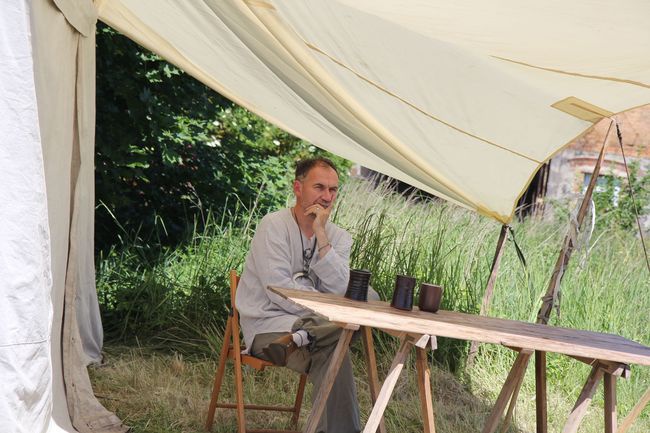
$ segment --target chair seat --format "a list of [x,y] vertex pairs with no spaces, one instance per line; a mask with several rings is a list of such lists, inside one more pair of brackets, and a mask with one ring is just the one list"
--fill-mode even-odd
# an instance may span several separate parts
[[[259,371],[263,371],[267,367],[277,367],[277,365],[273,363],[256,357],[251,355],[245,354],[241,354],[241,361],[242,365],[246,365],[251,367]],[[233,348],[234,347],[230,347],[228,353],[228,358],[234,360],[235,358],[235,352]]]

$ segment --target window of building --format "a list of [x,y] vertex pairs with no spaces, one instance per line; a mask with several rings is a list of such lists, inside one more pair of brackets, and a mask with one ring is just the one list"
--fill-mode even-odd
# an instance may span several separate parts
[[[612,175],[602,175],[601,173],[596,181],[596,185],[593,193],[604,193],[609,191],[611,194],[612,205],[616,206],[618,205],[619,195],[621,187],[619,178]],[[584,173],[582,192],[584,194],[591,180],[593,173]]]

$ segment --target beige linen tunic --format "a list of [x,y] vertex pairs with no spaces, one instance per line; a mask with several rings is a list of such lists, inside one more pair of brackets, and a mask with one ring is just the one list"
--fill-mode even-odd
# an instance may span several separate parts
[[246,346],[251,347],[255,334],[273,332],[290,332],[294,321],[307,311],[278,295],[266,290],[266,286],[272,286],[344,295],[349,277],[349,256],[352,243],[352,239],[349,233],[329,221],[326,226],[326,234],[332,246],[323,258],[315,251],[308,271],[315,284],[304,278],[295,283],[292,277],[303,270],[303,248],[314,247],[314,238],[309,239],[302,235],[290,209],[283,209],[267,215],[261,220],[255,233],[239,284],[236,296],[236,303],[240,316],[240,322]]

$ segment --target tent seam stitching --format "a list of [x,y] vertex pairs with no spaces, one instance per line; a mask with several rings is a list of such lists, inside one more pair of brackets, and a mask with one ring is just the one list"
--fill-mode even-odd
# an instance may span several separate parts
[[493,58],[504,61],[532,68],[566,75],[599,80],[609,81],[633,85],[650,89],[650,84],[643,83],[643,82],[619,78],[602,76],[586,74],[568,71],[535,65],[507,58],[492,55]]
[[542,164],[542,162],[526,155],[478,136],[451,124],[439,118],[419,107],[411,102],[381,86],[332,56],[310,42],[305,41],[305,44],[311,49],[325,56],[335,63],[356,75],[363,80],[375,87],[379,90],[393,97],[412,108],[424,115],[455,130],[456,131],[476,139],[480,141],[528,160],[537,164]]

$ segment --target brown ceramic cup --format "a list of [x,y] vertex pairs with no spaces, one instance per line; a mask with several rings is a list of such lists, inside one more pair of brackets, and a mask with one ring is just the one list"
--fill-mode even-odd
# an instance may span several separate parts
[[391,305],[391,307],[408,311],[412,310],[413,305],[414,289],[416,285],[416,280],[414,277],[402,275],[397,275]]
[[419,298],[418,306],[420,310],[434,313],[439,310],[442,298],[443,290],[442,286],[426,283],[421,283],[420,287]]
[[350,275],[347,290],[344,296],[349,299],[360,301],[367,301],[367,297],[370,279],[371,277],[371,272],[367,270],[350,269]]

